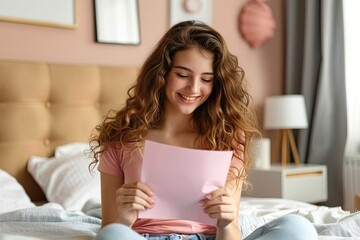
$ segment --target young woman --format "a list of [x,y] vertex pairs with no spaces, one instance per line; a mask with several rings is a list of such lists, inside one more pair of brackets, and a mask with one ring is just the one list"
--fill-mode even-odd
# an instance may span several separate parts
[[[248,149],[253,135],[258,133],[256,118],[250,106],[251,98],[245,87],[243,70],[238,66],[237,58],[229,52],[222,36],[212,28],[202,23],[194,21],[187,21],[176,24],[167,31],[143,65],[135,84],[129,91],[129,97],[121,110],[106,118],[102,124],[97,127],[98,134],[92,139],[95,160],[93,164],[99,163],[98,168],[101,173],[102,201],[102,227],[96,239],[201,239],[234,240],[241,239],[238,217],[242,187],[246,179],[249,166]],[[199,205],[210,218],[217,219],[217,226],[213,227],[200,223],[187,220],[153,219],[138,219],[138,212],[152,208],[156,203],[153,199],[157,192],[152,192],[151,186],[139,181],[141,168],[144,140],[148,140],[188,148],[214,150],[230,150],[234,152],[225,187],[213,191],[210,195],[199,201]],[[258,229],[257,236],[262,235],[273,227]],[[286,239],[298,239],[293,237],[286,235]]]

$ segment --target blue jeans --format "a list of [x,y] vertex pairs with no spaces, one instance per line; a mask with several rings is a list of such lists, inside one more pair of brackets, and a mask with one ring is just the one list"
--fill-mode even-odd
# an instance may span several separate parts
[[244,239],[245,240],[290,240],[288,239],[295,240],[318,240],[318,235],[315,228],[311,222],[305,218],[299,215],[289,214],[290,215],[285,215],[265,224],[257,229]]
[[215,235],[203,234],[189,234],[191,235],[183,234],[173,234],[161,235],[143,234],[142,237],[143,235],[145,239],[154,240],[213,240],[215,239]]
[[109,224],[99,231],[95,239],[96,240],[118,240],[116,239],[123,240],[147,240],[145,239],[152,240],[214,240],[216,236],[205,234],[189,234],[191,235],[183,234],[174,234],[176,233],[163,235],[155,234],[143,234],[141,235],[137,233],[130,228],[124,225],[113,223],[115,224]]
[[[278,218],[258,228],[243,240],[290,240],[317,240],[318,236],[316,231],[311,222],[302,216],[289,214]],[[186,235],[178,234],[157,235],[147,234],[140,235],[128,227],[120,224],[110,224],[100,230],[94,240],[147,240],[145,239],[152,240],[215,240],[215,235],[197,234]]]

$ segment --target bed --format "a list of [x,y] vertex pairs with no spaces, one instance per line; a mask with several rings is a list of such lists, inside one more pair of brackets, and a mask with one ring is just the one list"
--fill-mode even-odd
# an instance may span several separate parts
[[[99,175],[97,171],[89,172],[87,167],[91,160],[86,153],[89,148],[88,141],[93,129],[110,109],[120,108],[126,97],[126,91],[135,79],[138,71],[137,67],[127,67],[107,66],[0,60],[0,214],[0,239],[92,239],[100,228],[101,220],[100,185]],[[312,222],[318,231],[319,239],[360,239],[360,214],[347,212],[338,207],[319,206],[293,200],[243,197],[239,217],[240,227],[244,237],[261,225],[282,215],[291,213],[303,215]]]

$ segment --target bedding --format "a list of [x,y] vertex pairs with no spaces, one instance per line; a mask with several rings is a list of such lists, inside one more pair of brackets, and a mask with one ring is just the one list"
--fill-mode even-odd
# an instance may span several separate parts
[[[73,211],[65,209],[60,205],[55,203],[47,203],[41,206],[20,209],[10,212],[0,214],[0,238],[5,240],[14,239],[24,240],[31,239],[92,239],[100,228],[101,222],[101,205],[99,201],[91,199],[84,206],[81,211]],[[355,213],[351,214],[338,208],[321,207],[301,202],[283,199],[251,198],[243,196],[239,219],[240,228],[244,238],[257,228],[266,223],[284,214],[299,214],[309,219],[314,225],[319,235],[319,240],[360,239],[360,213]]]
[[[87,149],[91,132],[109,110],[118,108],[125,100],[128,88],[135,79],[138,71],[137,67],[125,67],[51,63],[41,62],[0,60],[0,210],[0,240],[79,239],[92,239],[100,228],[101,222],[100,186],[98,172],[89,173],[88,164],[91,160],[83,152]],[[320,240],[360,239],[360,214],[343,211],[340,207],[332,208],[283,199],[272,199],[243,197],[239,217],[240,228],[244,237],[261,225],[285,214],[300,214],[312,222],[318,231]]]

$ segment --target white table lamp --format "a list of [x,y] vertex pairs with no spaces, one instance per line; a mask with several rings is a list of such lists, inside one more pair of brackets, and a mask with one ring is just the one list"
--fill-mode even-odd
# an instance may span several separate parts
[[278,156],[279,151],[281,148],[281,161],[282,165],[286,165],[289,160],[288,144],[290,143],[290,151],[293,155],[295,163],[297,166],[300,162],[299,159],[299,155],[292,130],[293,129],[303,129],[308,127],[307,116],[305,106],[305,101],[303,95],[280,95],[274,96],[267,97],[265,101],[264,111],[264,128],[270,130],[278,129],[278,132],[273,152],[273,161],[276,161]]

